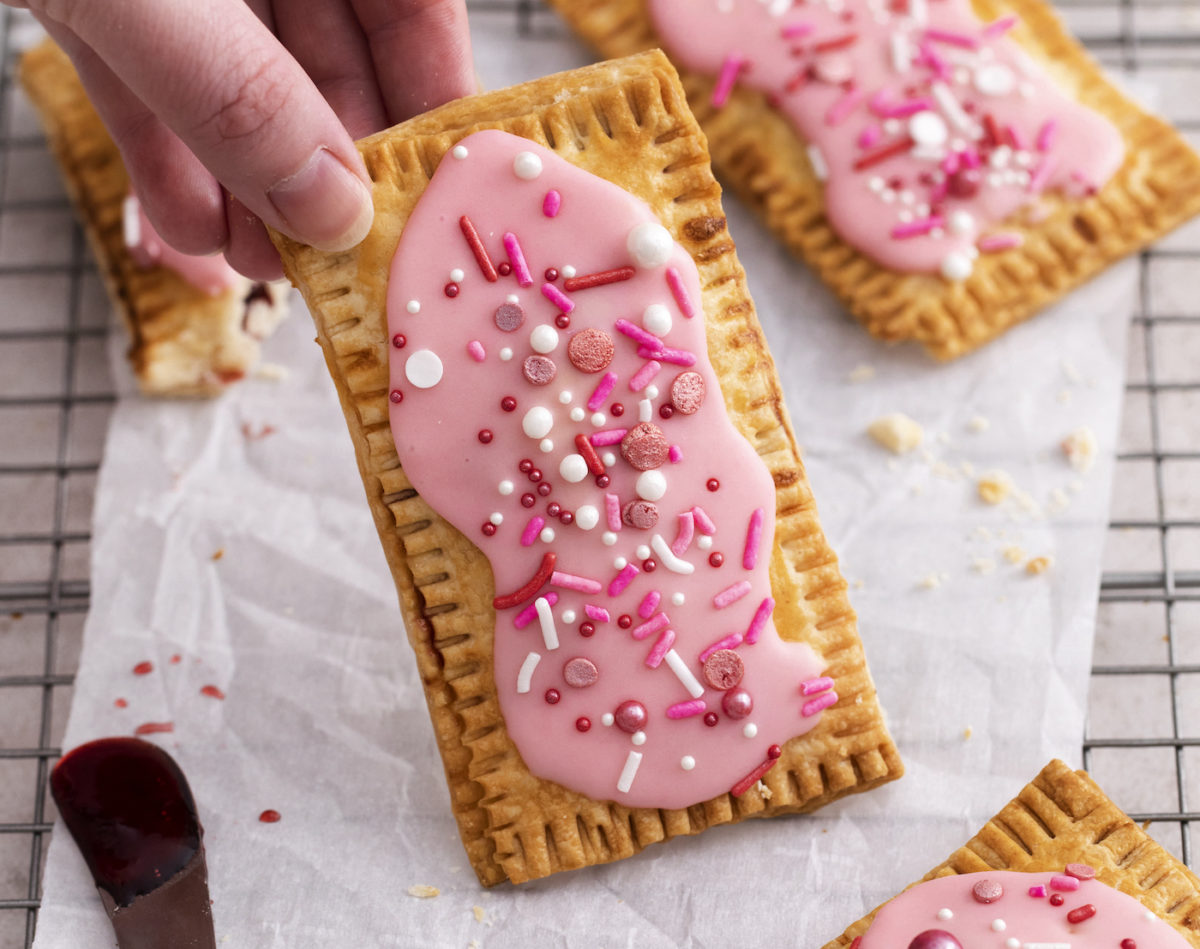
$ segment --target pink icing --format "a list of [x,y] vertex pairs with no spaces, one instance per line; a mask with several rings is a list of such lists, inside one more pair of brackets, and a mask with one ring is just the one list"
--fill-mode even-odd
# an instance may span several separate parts
[[210,296],[217,296],[236,285],[243,279],[232,269],[222,255],[196,256],[181,253],[163,241],[146,215],[136,195],[131,193],[126,197],[123,209],[123,223],[125,244],[137,265],[144,269],[161,266],[174,271],[186,282]]
[[[509,733],[531,771],[592,797],[638,806],[685,807],[729,791],[774,762],[778,744],[813,727],[818,718],[804,716],[800,683],[818,676],[824,665],[807,645],[782,641],[771,619],[769,566],[774,513],[752,530],[755,510],[775,511],[772,476],[725,414],[717,377],[708,360],[702,314],[685,312],[701,295],[697,269],[643,202],[534,144],[495,130],[469,136],[442,162],[404,230],[389,273],[388,332],[404,336],[403,348],[391,347],[391,425],[400,459],[418,492],[488,556],[500,597],[530,587],[497,613],[494,664],[499,699]],[[750,712],[708,681],[699,655],[714,641],[730,636],[744,673],[738,686],[752,701]],[[662,432],[644,473],[625,460],[622,443],[646,419]],[[583,330],[604,333],[614,352],[608,364],[571,359],[567,345]],[[672,404],[672,382],[684,372],[701,376],[706,395],[696,407],[691,376],[685,413]],[[718,611],[713,596],[742,580],[753,590]],[[658,522],[640,528],[627,510],[640,494]],[[515,302],[523,311],[521,326],[504,331],[497,309]],[[506,247],[519,247],[533,283],[524,288]],[[762,552],[750,570],[741,563],[749,531]],[[482,362],[466,352],[465,339],[478,339],[486,355]],[[652,381],[638,376],[652,360],[662,365]],[[668,461],[668,444],[685,448],[677,464]],[[541,368],[537,385],[525,367],[529,357]],[[550,193],[557,193],[555,216],[543,213]],[[469,244],[466,217],[480,243]]]
[[[1082,881],[1080,887],[1060,902],[1045,897],[1045,888],[1055,874],[1001,871],[945,876],[914,886],[881,907],[857,949],[906,949],[917,935],[928,930],[941,930],[956,938],[964,949],[1115,949],[1132,946],[1142,949],[1187,949],[1189,944],[1181,934],[1132,897],[1094,879]],[[929,942],[943,949],[952,949],[952,942]],[[995,899],[996,883],[1003,893]]]
[[721,77],[712,104],[720,106],[733,80],[766,92],[806,140],[815,175],[825,180],[825,199],[831,224],[842,238],[885,267],[905,272],[940,272],[949,279],[966,279],[980,250],[1005,250],[994,242],[978,247],[992,226],[1011,217],[1048,188],[1083,195],[1103,185],[1123,162],[1124,146],[1119,133],[1105,118],[1071,100],[1005,35],[1014,17],[985,26],[973,14],[966,0],[650,0],[651,16],[666,46],[677,61],[691,70]]

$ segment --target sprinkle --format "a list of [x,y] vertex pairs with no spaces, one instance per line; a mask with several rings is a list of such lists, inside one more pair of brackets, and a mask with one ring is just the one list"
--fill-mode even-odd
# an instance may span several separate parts
[[909,137],[894,141],[862,155],[854,162],[853,169],[859,171],[872,167],[909,151],[915,142]]
[[527,655],[519,671],[517,679],[517,693],[529,693],[531,686],[531,682],[534,671],[539,663],[541,658],[540,654],[531,651]]
[[882,138],[883,134],[878,125],[872,124],[863,128],[857,139],[857,143],[860,148],[867,149],[872,148],[877,145]]
[[637,610],[639,617],[646,620],[654,614],[661,600],[661,596],[660,592],[656,590],[652,590],[644,597]]
[[946,221],[943,217],[935,215],[896,226],[890,232],[892,238],[901,239],[924,235],[937,228],[943,227]]
[[1050,119],[1040,128],[1036,141],[1036,146],[1039,151],[1044,152],[1048,152],[1053,146],[1057,136],[1058,124],[1055,119]]
[[539,597],[537,602],[531,604],[523,609],[515,616],[513,622],[516,629],[523,629],[538,617],[537,607],[537,603],[543,599],[551,606],[555,605],[559,598],[556,592],[551,591],[546,593],[543,597]]
[[543,296],[560,309],[563,313],[568,314],[574,310],[575,306],[574,302],[569,298],[557,287],[551,283],[547,282],[542,284],[541,291]]
[[922,97],[908,100],[885,108],[879,113],[886,118],[905,118],[933,108],[934,104],[930,99]]
[[[601,408],[615,387],[618,380],[616,372],[609,371],[604,374],[586,403],[588,410],[595,412]],[[593,444],[600,444],[595,441],[593,436]]]
[[559,645],[557,631],[550,603],[546,597],[538,597],[534,604],[540,625],[545,645],[548,650],[556,650]]
[[627,266],[610,270],[564,279],[564,289],[569,292],[573,292],[624,281],[631,279],[637,273],[633,267]]
[[1046,898],[1047,892],[1045,885],[1039,884],[1030,887],[1028,893],[1030,897],[1039,898]]
[[644,389],[661,369],[661,363],[652,359],[644,364],[631,379],[629,383],[630,390],[634,392],[639,392]]
[[675,632],[668,627],[659,638],[654,646],[648,654],[645,660],[645,664],[652,669],[657,669],[661,664],[667,652],[672,646],[676,638]]
[[842,36],[822,41],[813,45],[813,51],[817,53],[822,53],[846,48],[852,45],[857,41],[859,37],[857,33],[850,33]]
[[922,39],[919,43],[920,59],[934,71],[939,80],[948,80],[951,76],[951,71],[948,64],[934,49],[928,39]]
[[532,286],[533,278],[518,239],[514,233],[506,232],[503,236],[503,242],[519,286],[524,287]]
[[1072,924],[1077,924],[1087,920],[1096,915],[1097,911],[1095,906],[1089,903],[1078,907],[1068,912],[1067,917],[1068,922]]
[[653,417],[653,404],[649,398],[639,400],[638,407],[638,412],[639,422],[650,422]]
[[746,64],[746,60],[736,54],[731,54],[724,61],[711,97],[711,105],[715,108],[720,108],[726,103],[740,72]]
[[649,620],[631,629],[630,634],[635,640],[642,640],[657,632],[670,624],[667,614],[661,612],[656,614]]
[[661,534],[655,533],[651,541],[651,547],[658,556],[660,564],[670,571],[682,575],[691,575],[695,570],[695,566],[691,563],[683,560],[676,556]]
[[810,717],[833,705],[838,701],[838,697],[837,693],[831,690],[823,693],[805,703],[802,707],[801,713],[803,717]]
[[614,328],[619,332],[629,337],[644,346],[660,350],[664,345],[663,341],[636,324],[619,317],[614,324]]
[[1068,892],[1072,892],[1078,889],[1080,885],[1080,881],[1074,877],[1063,875],[1056,875],[1051,878],[1049,885],[1051,889]]
[[834,685],[834,680],[830,677],[824,676],[810,679],[803,681],[800,686],[800,694],[807,696],[817,694],[832,689]]
[[691,512],[694,518],[695,524],[704,535],[713,535],[716,531],[715,525],[704,510],[698,506],[693,506]]
[[743,567],[747,570],[753,570],[757,563],[759,548],[761,544],[764,515],[764,509],[760,507],[754,510],[749,521],[743,555]]
[[667,664],[693,698],[698,698],[704,693],[704,688],[695,677],[684,661],[674,649],[669,649],[665,656]]
[[560,192],[552,189],[546,193],[543,203],[543,215],[549,218],[553,218],[557,216],[561,208],[562,199]]
[[548,580],[553,571],[557,555],[553,552],[546,552],[537,571],[528,583],[513,593],[496,596],[493,601],[494,608],[498,610],[506,609],[516,606],[532,597]]
[[608,595],[611,597],[616,597],[626,589],[632,581],[638,572],[638,568],[632,564],[627,564],[610,583],[608,589]]
[[972,121],[949,88],[942,82],[934,82],[931,86],[931,92],[935,100],[952,124],[961,130],[966,131],[972,129]]
[[497,282],[499,276],[475,227],[468,216],[464,215],[459,220],[460,228],[485,278],[490,282]]
[[679,525],[676,539],[671,546],[671,551],[677,556],[681,556],[686,552],[692,541],[695,529],[695,517],[691,511],[678,514]]
[[865,95],[862,91],[855,88],[847,92],[830,107],[825,116],[826,123],[831,126],[836,126],[842,123],[865,99]]
[[686,318],[691,319],[696,315],[697,311],[695,306],[678,271],[675,267],[668,267],[665,272],[668,285],[682,315]]
[[1055,169],[1055,163],[1047,157],[1039,166],[1033,174],[1030,179],[1027,189],[1030,193],[1040,193],[1045,187]]
[[1067,863],[1064,870],[1067,875],[1083,881],[1094,879],[1096,875],[1095,869],[1089,865],[1080,863]]
[[468,343],[467,350],[468,354],[477,362],[483,362],[486,357],[486,352],[481,342],[477,340],[473,340]]
[[630,751],[623,767],[617,783],[617,790],[622,793],[627,793],[632,785],[643,757],[641,753],[634,751]]
[[602,585],[599,581],[555,570],[552,574],[549,581],[551,585],[587,594],[599,593],[602,589]]
[[673,464],[677,464],[682,460],[683,456],[681,448],[677,445],[671,445],[668,451],[668,459]]
[[745,634],[744,641],[749,644],[754,644],[761,634],[773,610],[776,601],[767,596],[760,604]]
[[909,0],[908,7],[909,16],[918,24],[923,24],[927,22],[928,18],[928,9],[926,0]]
[[994,252],[1021,247],[1024,242],[1024,237],[1019,233],[999,233],[980,238],[977,245],[981,252]]
[[702,699],[695,699],[693,700],[674,704],[668,708],[666,713],[668,718],[675,719],[680,719],[693,716],[704,712],[707,707],[706,702]]
[[620,500],[618,495],[612,494],[606,494],[605,499],[607,522],[610,529],[614,531],[621,531],[622,524]]
[[735,797],[739,797],[756,784],[776,763],[778,759],[768,758],[747,775],[734,784],[730,792]]
[[982,32],[983,37],[990,39],[998,37],[1008,32],[1018,24],[1019,18],[1014,15],[1010,15],[998,19],[985,27]]
[[977,49],[979,45],[978,41],[969,35],[947,30],[932,28],[928,28],[923,35],[934,41],[967,49]]
[[816,178],[820,181],[824,181],[828,179],[829,175],[829,168],[823,154],[818,145],[814,143],[809,143],[806,147],[809,160]]
[[1027,151],[1027,144],[1017,127],[1009,123],[1004,126],[1004,131],[1007,142],[1012,148],[1018,151]]
[[707,662],[711,655],[720,650],[734,648],[743,642],[743,636],[739,633],[732,633],[715,642],[703,651],[699,657],[699,661],[702,665]]
[[611,617],[608,609],[591,604],[584,604],[584,610],[585,614],[590,619],[597,622],[609,622]]
[[735,583],[716,594],[713,598],[714,606],[718,609],[723,609],[740,599],[751,591],[752,587],[749,581],[743,580]]
[[897,73],[906,73],[910,67],[912,54],[911,47],[906,36],[898,31],[891,35],[890,43],[892,66]]
[[608,446],[621,443],[629,429],[621,428],[598,431],[592,434],[589,439],[592,445],[598,447]]
[[656,348],[644,344],[638,348],[638,356],[647,359],[655,359],[686,367],[694,365],[696,361],[695,355],[687,351],[661,346]]
[[545,519],[539,515],[534,515],[527,524],[521,536],[520,541],[521,545],[527,547],[532,545],[538,536],[545,524]]

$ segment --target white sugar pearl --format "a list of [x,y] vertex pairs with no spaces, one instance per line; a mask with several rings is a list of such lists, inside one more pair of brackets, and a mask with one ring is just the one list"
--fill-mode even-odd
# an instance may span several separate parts
[[549,527],[545,527],[539,534],[539,539],[543,542],[548,544],[553,542],[556,536],[553,528]]
[[1003,169],[1007,166],[1012,156],[1012,149],[1006,145],[1001,145],[992,152],[989,158],[989,166],[996,169]]
[[639,268],[651,268],[664,265],[670,258],[674,243],[668,231],[658,222],[645,222],[634,227],[629,233],[627,240],[627,249],[633,263]]
[[998,933],[1006,930],[1007,926],[1005,920],[998,918],[992,921],[990,925],[991,930]]
[[576,406],[570,410],[569,416],[572,421],[579,422],[583,420],[586,416],[586,412],[582,407]]
[[634,745],[639,746],[645,744],[646,736],[643,731],[637,731],[631,736],[631,740]]
[[462,145],[456,145],[452,150],[452,155],[455,159],[462,160],[468,157],[468,149]]
[[627,559],[619,555],[618,557],[614,558],[613,565],[614,569],[618,570],[622,570],[628,563]]
[[498,512],[493,512],[489,518],[490,523],[497,526],[501,525],[504,519],[502,513]]
[[559,472],[564,479],[571,483],[578,483],[586,478],[589,470],[586,461],[581,455],[573,453],[563,458],[559,467]]
[[408,301],[406,309],[409,314],[417,314],[420,312],[421,306],[419,301],[415,299]]
[[982,94],[992,96],[1001,96],[1009,94],[1016,85],[1016,77],[1009,67],[1000,63],[992,63],[981,67],[975,71],[974,82],[975,88]]
[[523,430],[528,437],[538,439],[545,437],[551,430],[553,426],[553,417],[549,410],[542,406],[534,406],[525,413],[522,423]]
[[506,302],[514,305],[519,303],[519,296],[516,294],[508,294],[506,297]]
[[647,331],[660,337],[666,335],[672,329],[672,319],[669,311],[664,304],[655,303],[647,307],[643,314],[643,326]]
[[953,918],[954,914],[949,908],[942,908],[937,911],[936,916],[939,921],[947,921]]
[[450,271],[450,280],[454,282],[460,282],[464,280],[465,274],[463,270],[458,268],[455,268]]
[[515,175],[522,180],[533,180],[541,175],[543,168],[542,159],[532,152],[522,151],[515,156],[513,163],[513,170]]
[[689,755],[685,755],[680,760],[680,767],[686,771],[690,771],[694,769],[696,765],[696,762],[693,756]]
[[530,335],[530,347],[539,354],[547,354],[554,351],[557,347],[559,342],[559,333],[554,327],[548,324],[541,324],[533,329]]
[[685,595],[681,592],[676,592],[672,594],[671,600],[673,605],[678,606],[682,606],[686,601]]
[[554,451],[554,443],[552,439],[544,438],[539,442],[539,450],[543,453],[548,454]]
[[502,347],[498,353],[499,357],[502,361],[510,361],[514,356],[513,350],[509,347]]
[[559,395],[559,401],[561,404],[568,405],[573,401],[573,393],[568,390],[564,390]]
[[569,624],[575,622],[577,615],[575,611],[570,609],[562,611],[561,618],[563,622]]
[[498,491],[501,495],[506,496],[511,495],[515,489],[514,483],[510,480],[502,480],[498,486]]
[[607,421],[607,417],[605,413],[601,412],[596,412],[591,415],[590,421],[592,425],[598,427],[603,426]]
[[712,548],[714,542],[712,537],[708,535],[701,535],[697,540],[698,547],[703,550],[708,550]]
[[959,252],[951,252],[946,255],[941,262],[940,269],[942,276],[951,281],[962,281],[967,279],[973,271],[973,265],[969,257]]
[[596,527],[599,522],[599,511],[594,505],[584,505],[575,510],[575,522],[582,530],[590,530]]
[[443,364],[439,357],[433,352],[429,350],[419,350],[410,355],[405,364],[405,375],[409,382],[417,388],[422,389],[432,388],[441,381],[443,374]]
[[747,738],[752,738],[756,737],[758,730],[756,724],[749,722],[743,728],[743,735]]
[[616,453],[609,451],[602,454],[602,460],[606,467],[611,467],[615,465],[617,460]]
[[609,531],[605,531],[602,536],[602,543],[606,546],[612,546],[616,544],[618,538],[616,533]]
[[615,719],[613,714],[610,712],[606,712],[601,717],[601,722],[603,726],[610,727],[613,725]]
[[572,278],[576,276],[578,270],[573,266],[569,265],[565,265],[560,268],[561,275],[565,278]]
[[909,120],[909,133],[912,139],[919,145],[929,147],[939,147],[945,144],[949,136],[949,131],[945,121],[939,114],[930,110],[925,110],[915,113]]
[[658,501],[665,495],[667,488],[666,479],[662,473],[656,470],[643,471],[638,477],[634,488],[639,498],[649,501]]
[[1010,937],[1005,940],[1005,945],[1006,949],[1020,949],[1021,945],[1021,941],[1014,937]]
[[645,560],[650,557],[651,553],[649,546],[642,544],[635,549],[635,554],[638,560]]
[[973,233],[975,228],[975,222],[973,217],[969,212],[960,209],[951,213],[949,220],[949,228],[952,233],[959,235],[964,235]]

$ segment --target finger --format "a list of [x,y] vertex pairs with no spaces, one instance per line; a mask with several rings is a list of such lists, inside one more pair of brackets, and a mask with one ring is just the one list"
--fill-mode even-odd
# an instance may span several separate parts
[[278,254],[269,239],[261,220],[244,206],[236,197],[226,194],[226,213],[229,229],[229,241],[225,251],[225,258],[231,266],[245,276],[255,280],[269,281],[282,278],[283,272]]
[[465,0],[351,0],[366,34],[390,122],[399,122],[449,101],[476,92]]
[[373,215],[367,173],[348,134],[305,72],[241,0],[125,0],[117,6],[81,0],[61,0],[54,6],[62,21],[96,52],[133,93],[172,129],[226,188],[268,224],[301,241],[329,251],[344,250],[359,242],[369,229]]
[[201,255],[219,252],[227,241],[225,210],[220,186],[180,139],[155,117],[80,39],[57,23],[47,23],[48,30],[73,61],[93,104],[121,153],[132,186],[152,223],[165,242],[184,253]]
[[352,137],[359,138],[384,128],[389,124],[367,42],[357,18],[345,0],[304,0],[303,4],[276,0],[276,34],[312,79]]

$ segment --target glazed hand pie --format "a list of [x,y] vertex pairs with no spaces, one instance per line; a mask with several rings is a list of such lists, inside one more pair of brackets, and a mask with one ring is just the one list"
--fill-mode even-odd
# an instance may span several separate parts
[[708,137],[715,168],[795,255],[808,263],[873,335],[888,341],[916,340],[938,359],[960,356],[1028,317],[1085,280],[1200,212],[1200,159],[1174,130],[1133,103],[1110,83],[1042,0],[615,0],[549,0],[575,30],[607,57],[661,45],[680,69],[691,105]]
[[287,289],[285,284],[254,282],[233,271],[220,256],[192,257],[175,252],[158,238],[129,187],[128,176],[118,150],[93,107],[73,67],[64,52],[48,40],[22,56],[19,77],[41,120],[114,305],[121,314],[130,336],[129,359],[141,390],[148,395],[190,396],[213,395],[245,376],[258,362],[261,344],[287,312]]
[[1150,838],[1102,792],[1086,773],[1054,760],[971,840],[919,882],[851,926],[823,949],[961,949],[980,946],[989,949],[1181,949],[1200,947],[1200,878]]
[[521,881],[626,857],[654,842],[751,817],[803,811],[899,777],[902,766],[884,725],[836,559],[821,531],[774,371],[725,223],[704,143],[671,67],[660,53],[648,53],[452,103],[359,143],[374,184],[375,225],[354,251],[328,255],[273,234],[288,273],[308,302],[346,415],[364,484],[399,592],[465,847],[481,882]]

